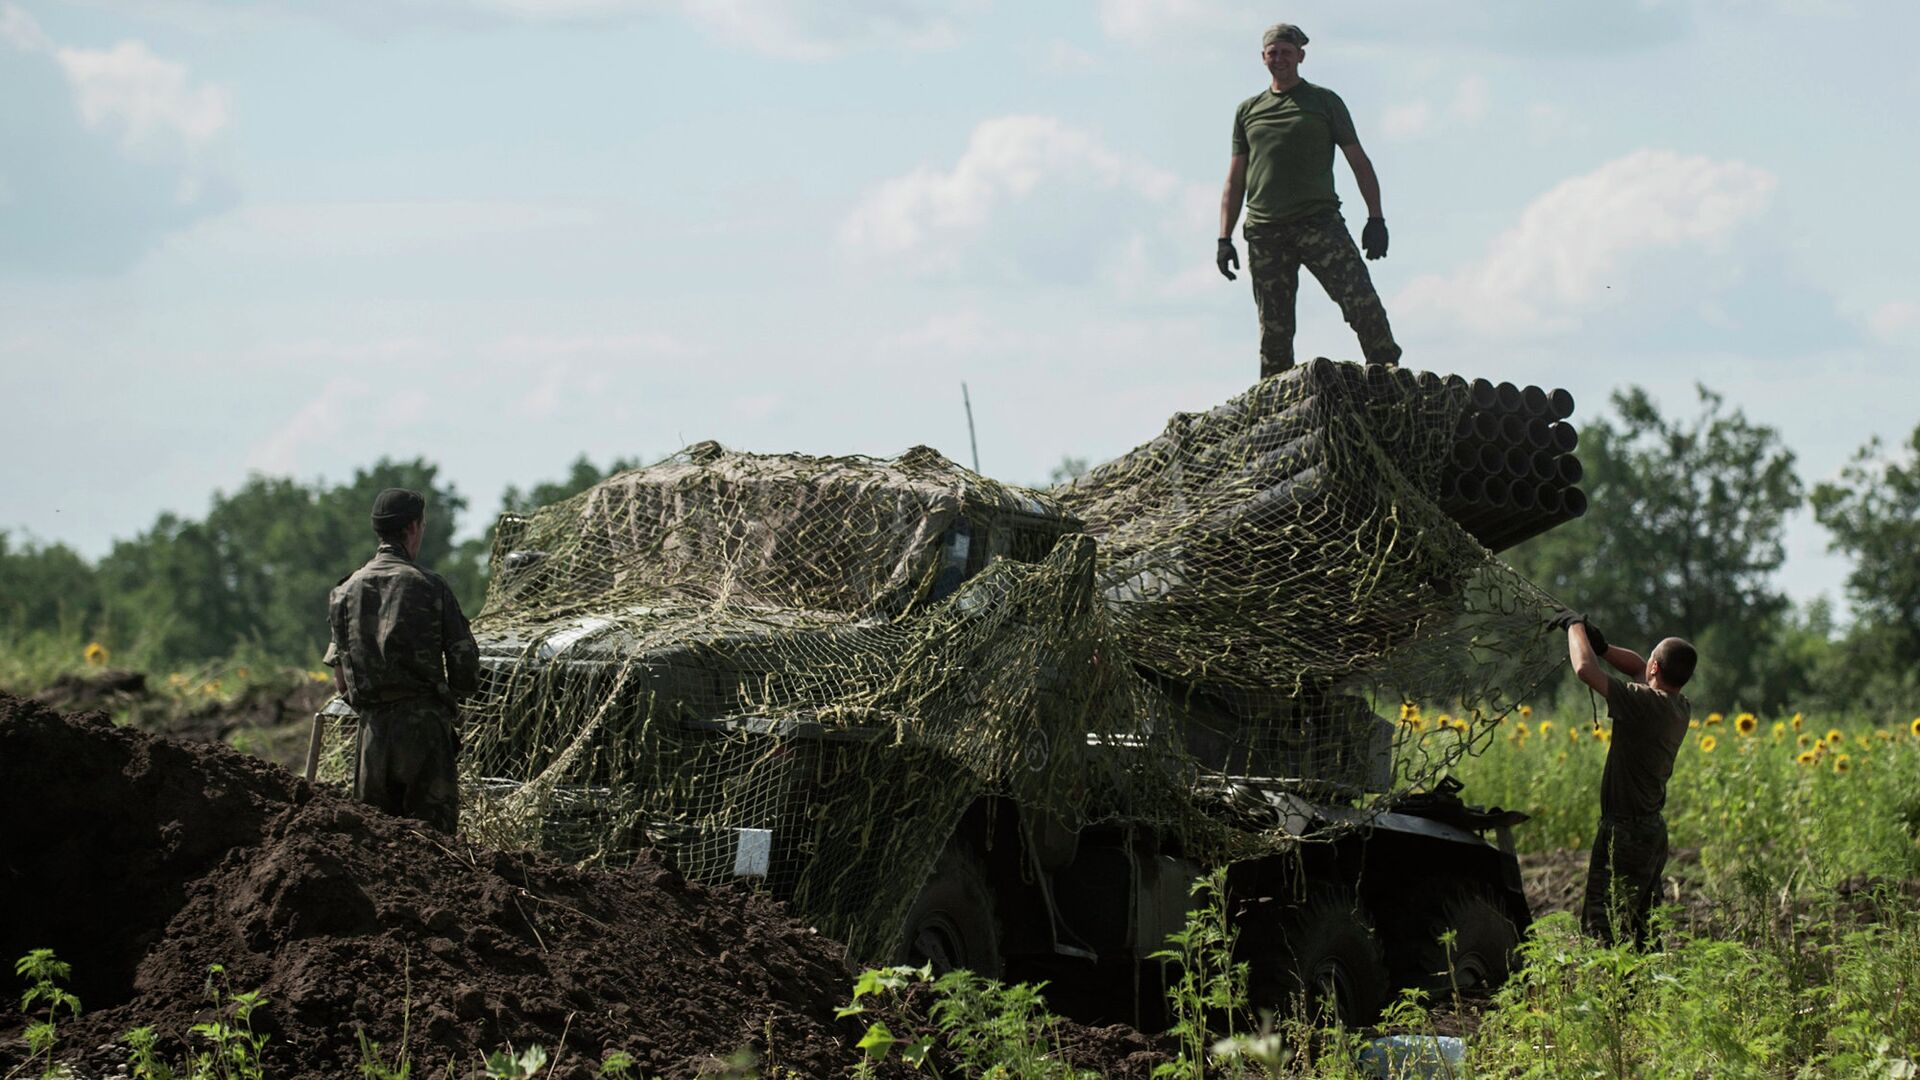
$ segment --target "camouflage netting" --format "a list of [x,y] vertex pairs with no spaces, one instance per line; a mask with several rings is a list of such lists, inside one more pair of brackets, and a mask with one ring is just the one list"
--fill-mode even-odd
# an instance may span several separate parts
[[[1541,625],[1549,601],[1492,556],[1436,506],[1436,492],[1466,404],[1460,381],[1318,361],[1264,382],[1211,413],[1177,415],[1161,436],[1069,485],[1043,493],[993,482],[920,447],[893,460],[743,454],[701,443],[656,465],[620,474],[567,501],[500,522],[490,594],[475,624],[489,678],[467,712],[468,828],[609,861],[643,841],[667,846],[696,880],[760,874],[861,957],[884,958],[897,944],[899,921],[961,815],[980,795],[1002,795],[1073,825],[1117,818],[1159,826],[1205,862],[1297,843],[1302,821],[1278,809],[1281,791],[1352,809],[1320,839],[1434,779],[1552,670],[1559,654]],[[1451,704],[1473,729],[1423,742],[1389,720],[1406,700]]]

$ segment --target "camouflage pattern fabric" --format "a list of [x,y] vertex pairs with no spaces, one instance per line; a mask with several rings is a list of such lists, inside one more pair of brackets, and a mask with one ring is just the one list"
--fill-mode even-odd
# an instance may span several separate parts
[[1668,853],[1668,834],[1665,819],[1658,814],[1627,818],[1601,817],[1591,856],[1582,912],[1582,925],[1588,934],[1608,943],[1630,936],[1637,945],[1646,945],[1649,919],[1655,896],[1659,894]]
[[459,792],[455,761],[457,747],[451,709],[434,700],[418,700],[376,705],[361,710],[356,731],[354,786],[355,797],[388,813],[418,819],[450,835],[458,830]]
[[1295,221],[1245,226],[1249,267],[1261,331],[1261,377],[1266,378],[1292,368],[1294,361],[1295,306],[1300,266],[1305,265],[1339,306],[1346,321],[1355,331],[1367,364],[1397,364],[1401,356],[1385,312],[1360,253],[1338,211],[1328,211]]
[[414,563],[398,545],[382,543],[372,560],[332,589],[329,600],[330,643],[324,662],[342,669],[348,702],[358,710],[378,703],[427,698],[453,705],[478,689],[478,650],[457,600],[442,578]]

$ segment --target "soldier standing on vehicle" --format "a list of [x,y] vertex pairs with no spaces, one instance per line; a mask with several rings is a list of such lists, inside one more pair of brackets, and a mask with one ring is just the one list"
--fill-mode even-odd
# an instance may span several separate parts
[[1230,235],[1245,202],[1249,268],[1260,326],[1261,377],[1291,369],[1299,268],[1304,264],[1341,308],[1369,364],[1397,364],[1401,354],[1367,270],[1339,212],[1332,165],[1335,145],[1344,153],[1370,215],[1361,237],[1368,259],[1385,258],[1388,244],[1378,180],[1342,99],[1332,91],[1301,79],[1297,73],[1309,38],[1297,26],[1281,22],[1265,30],[1261,57],[1271,77],[1270,87],[1239,105],[1235,115],[1231,160],[1223,194],[1216,260],[1219,271],[1230,281],[1240,263]]
[[[1690,703],[1680,691],[1697,669],[1697,652],[1689,642],[1672,636],[1659,642],[1645,660],[1627,648],[1609,645],[1599,630],[1579,616],[1564,612],[1555,622],[1566,626],[1570,659],[1577,678],[1605,697],[1613,728],[1601,784],[1601,814],[1591,854],[1581,920],[1586,932],[1608,943],[1630,935],[1637,945],[1646,945],[1648,921],[1655,896],[1659,893],[1668,852],[1667,826],[1662,813],[1674,761],[1689,729]],[[1599,665],[1602,659],[1626,676],[1627,680],[1605,673]]]
[[390,813],[416,818],[450,834],[457,829],[459,799],[455,761],[460,747],[457,704],[478,687],[478,649],[455,596],[442,578],[414,562],[424,533],[426,501],[419,492],[395,488],[382,491],[373,503],[372,524],[380,544],[374,557],[330,591],[329,603],[330,643],[324,661],[334,668],[335,685],[358,714],[354,775],[354,796]]

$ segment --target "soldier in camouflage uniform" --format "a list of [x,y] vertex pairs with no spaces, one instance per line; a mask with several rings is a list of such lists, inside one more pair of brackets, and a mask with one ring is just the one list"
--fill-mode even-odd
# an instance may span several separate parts
[[374,557],[332,589],[329,599],[330,644],[326,654],[338,689],[358,714],[354,777],[355,797],[389,812],[419,819],[449,834],[457,829],[459,801],[455,760],[459,750],[457,703],[478,688],[478,649],[455,596],[442,578],[414,562],[424,530],[425,502],[421,493],[389,488],[376,497],[371,517],[380,544]]
[[1343,151],[1371,215],[1361,237],[1368,259],[1385,258],[1388,243],[1377,177],[1359,141],[1347,108],[1336,93],[1300,79],[1298,70],[1308,38],[1297,26],[1281,22],[1264,32],[1262,59],[1271,76],[1270,87],[1239,105],[1236,112],[1231,163],[1223,195],[1216,263],[1229,281],[1240,263],[1230,235],[1245,201],[1249,266],[1261,331],[1261,377],[1287,370],[1294,364],[1295,304],[1300,266],[1305,265],[1340,307],[1369,364],[1397,364],[1401,354],[1367,270],[1339,212],[1332,167],[1334,146]]

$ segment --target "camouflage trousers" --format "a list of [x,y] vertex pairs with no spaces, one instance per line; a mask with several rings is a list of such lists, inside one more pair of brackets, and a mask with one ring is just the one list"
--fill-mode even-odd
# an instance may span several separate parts
[[1304,265],[1339,306],[1347,323],[1355,331],[1367,364],[1397,364],[1401,354],[1364,261],[1339,212],[1330,210],[1300,220],[1276,224],[1249,225],[1243,230],[1248,248],[1248,265],[1260,326],[1261,374],[1263,378],[1290,369],[1294,363],[1293,341],[1296,325],[1296,300],[1300,267]]
[[437,700],[421,699],[372,705],[359,709],[355,753],[354,793],[358,799],[393,814],[418,819],[448,834],[458,830],[459,802],[453,720],[450,708]]
[[1661,892],[1663,871],[1668,855],[1668,834],[1665,819],[1658,814],[1629,818],[1601,817],[1591,855],[1582,912],[1582,926],[1588,934],[1608,943],[1630,936],[1636,945],[1645,946],[1648,935],[1648,922],[1654,900]]

